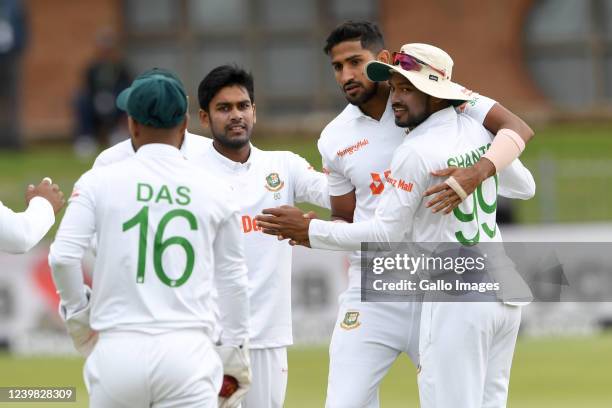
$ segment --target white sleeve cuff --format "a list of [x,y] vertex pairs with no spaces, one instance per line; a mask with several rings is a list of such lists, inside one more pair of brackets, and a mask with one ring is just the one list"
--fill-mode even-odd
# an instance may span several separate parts
[[47,231],[55,222],[55,213],[53,207],[50,202],[46,199],[40,196],[36,196],[31,199],[28,207],[27,212],[32,211],[39,213],[39,221],[47,227]]
[[368,227],[363,222],[358,224],[363,228],[355,228],[356,224],[328,221],[313,219],[309,225],[309,240],[311,248],[340,251],[361,250],[361,239],[358,238],[364,234],[364,228]]
[[324,241],[322,237],[327,235],[324,228],[326,222],[322,220],[314,219],[310,221],[308,233],[309,235],[309,241],[311,248],[316,249],[325,249]]

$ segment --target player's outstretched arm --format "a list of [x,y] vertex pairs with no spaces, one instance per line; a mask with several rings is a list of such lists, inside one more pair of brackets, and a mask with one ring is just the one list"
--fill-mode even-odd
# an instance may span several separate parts
[[520,155],[529,141],[533,138],[534,132],[523,120],[498,103],[495,103],[486,115],[483,124],[487,130],[496,135],[487,153],[481,157],[479,161],[471,167],[463,168],[452,167],[433,172],[432,175],[439,177],[448,177],[445,181],[429,188],[423,195],[427,196],[438,194],[425,205],[432,208],[432,212],[441,212],[448,214],[455,208],[485,180],[493,175],[502,171]]
[[26,191],[26,203],[29,207],[23,212],[17,214],[0,203],[0,250],[13,253],[24,253],[28,251],[41,240],[55,222],[55,216],[61,209],[65,203],[63,194],[56,184],[52,184],[51,179],[45,178],[38,186],[30,185]]
[[365,222],[352,223],[324,221],[305,217],[302,211],[294,207],[288,206],[263,210],[263,215],[258,215],[256,219],[263,232],[273,235],[280,235],[298,242],[308,242],[312,248],[332,250],[360,250],[362,242],[398,242],[402,240],[410,226],[410,222],[414,217],[414,213],[422,200],[421,194],[428,183],[429,176],[421,159],[417,154],[409,150],[395,156],[391,164],[391,173],[398,179],[412,184],[411,189],[403,189],[391,183],[384,191],[378,204],[374,218]]

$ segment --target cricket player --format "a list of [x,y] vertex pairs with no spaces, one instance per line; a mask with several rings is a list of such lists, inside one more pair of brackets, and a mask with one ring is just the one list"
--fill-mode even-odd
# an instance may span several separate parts
[[[298,211],[287,209],[275,211],[280,218],[262,217],[259,225],[299,241],[307,241],[314,248],[337,249],[358,249],[362,242],[454,242],[465,245],[473,245],[482,242],[501,242],[501,236],[495,220],[497,193],[513,198],[528,199],[535,193],[535,184],[529,171],[518,161],[494,156],[488,151],[492,137],[476,120],[455,110],[453,106],[469,99],[451,81],[453,61],[443,50],[426,44],[406,44],[394,57],[394,65],[373,61],[367,64],[366,73],[372,81],[389,81],[391,89],[391,102],[396,125],[411,129],[404,141],[394,152],[387,183],[372,220],[352,223],[335,223],[305,218]],[[418,379],[421,407],[456,408],[505,407],[513,352],[520,321],[520,307],[500,302],[467,302],[461,303],[425,302],[421,314],[419,340],[419,372]],[[430,212],[424,200],[423,193],[437,181],[431,172],[463,157],[488,157],[499,171],[495,177],[487,180],[449,216]],[[392,329],[401,331],[400,320],[391,320]],[[308,236],[302,236],[301,224],[308,224]],[[331,404],[328,398],[328,406],[368,406],[372,405]],[[375,371],[382,369],[379,364],[369,368]],[[363,325],[371,323],[364,313]],[[334,379],[330,374],[330,389]]]
[[[241,222],[239,233],[244,237],[248,270],[250,313],[250,356],[253,375],[250,388],[242,404],[242,408],[275,408],[283,406],[288,378],[287,347],[293,343],[291,313],[291,248],[273,237],[263,234],[254,217],[265,208],[304,202],[330,208],[326,176],[314,170],[306,160],[289,151],[263,151],[252,145],[250,139],[256,120],[256,112],[253,77],[240,67],[224,65],[210,71],[198,87],[199,117],[202,126],[208,128],[213,136],[213,140],[188,133],[181,149],[191,162],[206,170],[218,180],[233,190],[240,209]],[[94,164],[94,168],[133,155],[133,148],[127,140],[102,152]]]
[[[383,35],[375,24],[367,22],[347,22],[337,27],[328,37],[325,52],[329,54],[336,78],[349,104],[322,132],[318,145],[328,177],[333,220],[351,222],[371,220],[390,175],[391,156],[406,138],[406,129],[396,126],[389,96],[389,86],[384,82],[372,82],[365,75],[365,65],[372,60],[391,61],[391,55],[384,47]],[[327,407],[378,407],[378,385],[401,351],[406,353],[417,367],[418,363],[418,347],[421,307],[420,303],[361,303],[361,280],[360,251],[355,251],[350,254],[349,287],[339,298],[339,312],[330,347],[330,362],[327,398]],[[527,125],[496,102],[481,95],[464,93],[468,102],[456,109],[482,123],[492,133],[511,131],[521,134],[527,141],[533,134]],[[456,185],[460,185],[466,193],[473,191],[489,171],[491,163],[482,158],[474,164],[471,157],[455,163]],[[454,190],[443,190],[436,184],[428,192],[435,187],[444,194],[445,199],[436,203],[434,210],[447,211],[448,200],[453,198]],[[449,165],[430,170],[442,176],[436,171]]]
[[28,251],[38,243],[55,223],[55,216],[63,207],[65,203],[64,196],[57,184],[53,184],[50,178],[45,177],[38,186],[28,185],[25,196],[28,207],[24,212],[15,213],[0,202],[0,251],[12,253],[24,253]]
[[[248,389],[250,374],[248,354],[248,282],[238,209],[227,186],[185,158],[178,148],[183,142],[187,121],[187,98],[181,82],[168,72],[151,70],[139,76],[117,99],[117,106],[127,112],[131,141],[136,153],[124,160],[88,171],[77,182],[49,256],[54,280],[61,298],[60,312],[78,350],[87,356],[84,372],[91,407],[216,407],[223,373],[235,376],[239,388],[233,396],[223,401],[221,407],[236,407]],[[95,233],[97,252],[91,290],[83,284],[81,260]],[[221,344],[215,349],[212,340],[215,324],[212,294],[216,287],[222,329]]]

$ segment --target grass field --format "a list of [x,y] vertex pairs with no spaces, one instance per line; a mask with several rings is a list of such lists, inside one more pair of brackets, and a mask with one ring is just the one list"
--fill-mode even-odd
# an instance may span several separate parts
[[[536,138],[529,145],[522,158],[534,175],[538,187],[535,198],[526,202],[514,201],[519,222],[559,221],[564,222],[612,220],[612,191],[609,187],[612,176],[612,136],[609,125],[571,125],[563,124],[536,129]],[[0,152],[0,200],[15,210],[23,209],[23,195],[26,185],[39,180],[48,175],[58,182],[67,195],[77,178],[92,165],[93,159],[78,160],[67,145],[47,147],[34,147],[23,153]],[[291,150],[303,156],[319,169],[321,160],[315,144],[317,135],[296,137],[290,135],[283,139],[255,137],[253,142],[261,148],[272,150]]]
[[[542,338],[520,339],[516,349],[511,381],[509,408],[608,408],[612,406],[612,333],[591,337],[569,338]],[[87,407],[87,397],[81,376],[82,360],[78,358],[18,358],[0,354],[0,386],[77,386],[77,403],[62,404],[67,407]],[[326,347],[309,348],[295,347],[289,350],[289,364],[290,371],[286,408],[310,408],[323,407],[326,385],[328,359]],[[402,356],[395,364],[383,382],[381,392],[381,407],[386,408],[416,407],[418,403],[415,369],[406,357]],[[45,404],[29,404],[34,408]],[[0,403],[0,408],[11,405]],[[61,406],[57,404],[46,404],[50,406]]]

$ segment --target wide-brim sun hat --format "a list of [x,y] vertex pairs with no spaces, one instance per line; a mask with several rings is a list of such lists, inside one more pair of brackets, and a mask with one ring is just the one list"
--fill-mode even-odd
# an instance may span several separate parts
[[402,46],[400,52],[393,54],[393,65],[378,61],[370,61],[365,68],[366,74],[369,79],[376,82],[389,80],[393,73],[401,74],[411,82],[417,89],[426,94],[437,98],[460,102],[468,101],[470,97],[462,91],[462,87],[451,81],[453,64],[452,58],[444,51],[432,45],[419,43],[411,43]]

